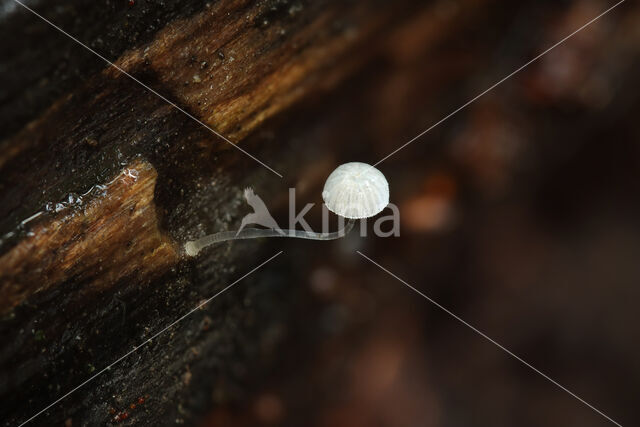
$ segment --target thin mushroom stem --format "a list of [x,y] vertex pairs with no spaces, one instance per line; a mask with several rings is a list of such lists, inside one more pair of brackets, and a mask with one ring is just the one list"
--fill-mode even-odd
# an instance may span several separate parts
[[340,238],[344,236],[352,230],[355,223],[355,219],[349,219],[345,226],[341,229],[335,232],[329,233],[318,233],[299,230],[284,229],[268,229],[246,228],[239,231],[226,231],[208,235],[196,240],[187,242],[184,247],[187,255],[192,256],[196,256],[200,250],[216,243],[233,240],[247,239],[269,237],[286,237],[316,240],[332,240]]

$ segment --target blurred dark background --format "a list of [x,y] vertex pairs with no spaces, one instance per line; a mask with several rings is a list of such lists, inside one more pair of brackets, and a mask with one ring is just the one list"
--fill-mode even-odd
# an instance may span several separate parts
[[[339,426],[529,426],[607,426],[609,422],[358,255],[359,250],[407,281],[623,425],[638,425],[637,388],[640,383],[638,301],[640,294],[640,138],[638,90],[640,9],[629,1],[378,166],[390,182],[391,200],[401,208],[400,238],[351,237],[330,244],[270,241],[268,250],[285,249],[296,309],[276,366],[263,374],[250,397],[213,411],[203,425],[252,424]],[[374,163],[612,5],[603,1],[584,0],[561,2],[491,2],[468,12],[457,9],[456,2],[442,2],[413,19],[390,40],[388,53],[331,92],[332,102],[317,113],[334,126],[320,129],[316,140],[304,142],[315,155],[302,167],[296,187],[308,191],[308,201],[319,203],[322,180],[336,164],[354,160]],[[468,16],[439,41],[438,21],[457,12]]]

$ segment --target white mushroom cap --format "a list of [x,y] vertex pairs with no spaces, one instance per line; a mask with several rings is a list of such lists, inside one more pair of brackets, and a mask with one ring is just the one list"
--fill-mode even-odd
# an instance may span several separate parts
[[323,199],[328,209],[340,216],[353,219],[368,218],[380,213],[389,203],[389,189],[387,180],[381,172],[372,166],[362,162],[352,162],[341,165],[332,172],[327,179],[322,194]]

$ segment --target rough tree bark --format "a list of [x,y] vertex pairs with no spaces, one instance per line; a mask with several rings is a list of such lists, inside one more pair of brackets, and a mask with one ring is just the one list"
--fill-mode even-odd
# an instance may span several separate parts
[[[258,250],[259,244],[233,245],[209,251],[194,260],[183,257],[181,243],[211,230],[231,228],[245,211],[239,194],[249,184],[267,199],[295,179],[297,161],[304,148],[306,122],[315,123],[315,116],[296,116],[302,123],[279,119],[302,101],[313,104],[318,95],[357,69],[385,45],[384,39],[420,6],[410,1],[380,1],[364,2],[275,0],[255,2],[226,0],[213,2],[190,1],[85,3],[73,0],[62,5],[30,3],[36,10],[199,119],[286,175],[283,181],[174,108],[9,0],[3,9],[1,86],[0,205],[0,300],[2,348],[0,355],[0,418],[9,426],[23,421],[270,256]],[[235,393],[237,380],[251,372],[252,362],[272,356],[289,302],[280,299],[284,282],[267,268],[259,277],[246,279],[252,286],[208,306],[45,413],[33,423],[50,425],[71,422],[90,425],[123,420],[158,425],[169,419],[193,422],[213,400]],[[286,133],[297,128],[296,145],[273,135]]]

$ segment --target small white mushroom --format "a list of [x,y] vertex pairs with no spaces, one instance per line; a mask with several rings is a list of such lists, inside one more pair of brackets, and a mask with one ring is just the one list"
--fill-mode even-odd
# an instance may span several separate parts
[[340,216],[352,219],[368,218],[377,215],[389,204],[389,189],[387,181],[383,174],[371,165],[359,162],[351,162],[339,166],[331,173],[326,182],[322,194],[323,199],[328,209]]
[[383,174],[372,166],[364,163],[352,162],[341,165],[332,172],[325,183],[322,196],[327,208],[338,215],[350,219],[341,230],[330,233],[318,233],[296,230],[242,228],[238,231],[226,231],[208,235],[196,240],[187,242],[184,247],[187,256],[195,256],[204,248],[213,244],[224,241],[265,237],[288,237],[318,240],[333,240],[344,236],[352,230],[356,219],[368,218],[377,215],[386,207],[389,201],[389,189],[387,181]]

